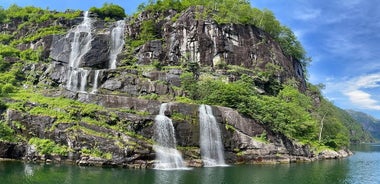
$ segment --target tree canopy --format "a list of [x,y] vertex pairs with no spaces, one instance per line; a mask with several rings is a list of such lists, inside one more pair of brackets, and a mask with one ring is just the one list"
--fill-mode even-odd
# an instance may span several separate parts
[[98,18],[107,19],[111,19],[120,20],[127,16],[126,15],[124,10],[121,6],[110,3],[105,3],[101,8],[91,7],[89,10],[90,12],[95,13],[100,17]]

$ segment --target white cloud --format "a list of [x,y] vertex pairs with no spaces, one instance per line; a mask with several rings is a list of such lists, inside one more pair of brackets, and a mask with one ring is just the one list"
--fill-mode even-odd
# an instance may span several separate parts
[[345,84],[346,88],[342,91],[344,95],[346,95],[352,103],[356,105],[360,108],[374,110],[380,110],[380,102],[373,97],[370,93],[364,91],[364,89],[372,89],[379,88],[380,86],[380,73],[376,73],[355,78]]
[[349,91],[345,93],[349,98],[350,101],[355,104],[362,108],[367,109],[376,110],[380,110],[380,107],[379,102],[373,99],[370,94],[360,90],[352,90],[354,91]]

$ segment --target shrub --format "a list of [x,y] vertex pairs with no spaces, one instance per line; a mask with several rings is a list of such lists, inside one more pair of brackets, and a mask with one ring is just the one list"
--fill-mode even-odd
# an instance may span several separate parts
[[12,93],[15,89],[15,87],[11,84],[7,83],[1,87],[1,94],[5,95],[9,93]]
[[51,140],[49,139],[32,138],[29,140],[29,144],[34,145],[35,145],[38,152],[42,154],[54,154],[63,155],[67,155],[68,151],[69,151],[67,146],[65,146],[57,144]]
[[[6,122],[2,121],[0,121],[0,141],[7,141],[14,142],[16,140],[14,136],[14,132],[12,128],[8,126]],[[0,102],[0,107],[1,105],[1,100]],[[1,110],[1,106],[0,108]]]
[[123,8],[117,5],[105,3],[101,8],[91,7],[89,11],[93,13],[95,13],[100,17],[98,18],[107,19],[113,19],[120,20],[127,16],[126,15],[125,12]]

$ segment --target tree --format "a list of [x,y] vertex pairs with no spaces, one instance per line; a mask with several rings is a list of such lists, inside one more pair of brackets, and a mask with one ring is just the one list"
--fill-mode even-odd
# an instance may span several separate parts
[[4,23],[6,19],[6,13],[4,9],[0,6],[0,23]]
[[93,13],[96,13],[100,18],[104,19],[108,18],[109,19],[113,19],[120,20],[127,16],[126,15],[124,10],[121,6],[112,4],[105,3],[101,8],[91,7],[89,11]]

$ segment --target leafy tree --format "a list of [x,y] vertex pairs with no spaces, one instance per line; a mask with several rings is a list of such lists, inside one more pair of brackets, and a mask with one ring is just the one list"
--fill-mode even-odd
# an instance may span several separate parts
[[140,26],[140,31],[137,39],[132,40],[131,45],[133,47],[137,47],[149,41],[156,39],[158,34],[157,33],[156,24],[154,20],[145,20],[144,22],[143,20]]
[[198,98],[199,100],[199,94],[198,89],[199,87],[197,82],[198,82],[193,76],[193,74],[189,72],[184,72],[186,73],[181,74],[180,78],[181,80],[181,85],[184,90],[185,90],[186,94],[189,98],[197,100]]
[[281,26],[280,33],[277,39],[279,42],[285,54],[286,54],[301,62],[301,63],[303,66],[305,68],[311,60],[308,58],[306,58],[306,53],[300,42],[299,42],[294,34],[289,28],[285,26]]
[[[7,123],[3,121],[0,121],[0,141],[8,141],[13,142],[15,140],[14,133],[13,129],[7,125]],[[1,106],[1,102],[0,100],[0,104]]]
[[120,20],[127,16],[126,15],[124,10],[121,6],[117,5],[110,3],[112,4],[105,3],[101,8],[91,7],[89,11],[97,14],[100,18],[104,19],[108,18],[109,19],[113,19]]
[[4,8],[0,6],[0,23],[4,23],[6,19],[6,13],[4,9],[2,9]]

